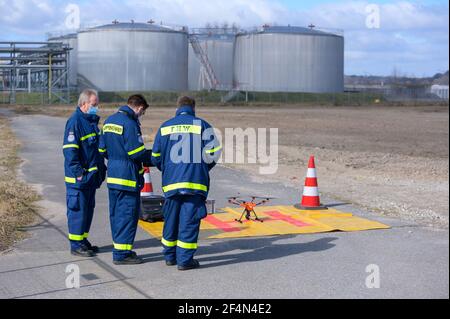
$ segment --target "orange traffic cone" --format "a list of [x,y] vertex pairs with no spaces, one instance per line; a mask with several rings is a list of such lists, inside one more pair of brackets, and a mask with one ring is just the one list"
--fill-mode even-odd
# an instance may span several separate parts
[[153,188],[151,179],[150,170],[148,167],[145,167],[144,170],[144,186],[141,191],[141,197],[147,197],[153,195]]
[[319,192],[318,187],[317,177],[315,165],[314,156],[311,156],[309,161],[307,173],[304,186],[302,200],[300,205],[296,205],[294,206],[303,210],[320,210],[327,209],[325,206],[321,205]]

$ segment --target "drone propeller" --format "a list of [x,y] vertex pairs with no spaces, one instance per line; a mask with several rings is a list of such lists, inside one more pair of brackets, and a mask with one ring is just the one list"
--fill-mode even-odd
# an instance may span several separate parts
[[276,197],[272,197],[268,196],[267,197],[259,196],[251,196],[252,198],[257,199],[264,199],[268,200],[272,199],[276,199]]

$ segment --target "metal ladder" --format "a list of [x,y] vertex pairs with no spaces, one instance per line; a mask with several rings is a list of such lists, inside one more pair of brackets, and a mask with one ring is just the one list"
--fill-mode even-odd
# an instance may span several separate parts
[[210,62],[207,56],[207,55],[202,48],[199,42],[197,37],[195,35],[191,34],[190,36],[189,34],[189,42],[191,43],[193,50],[200,62],[203,70],[200,70],[200,72],[204,71],[206,78],[207,81],[209,85],[212,90],[215,90],[219,84],[219,82],[217,78]]

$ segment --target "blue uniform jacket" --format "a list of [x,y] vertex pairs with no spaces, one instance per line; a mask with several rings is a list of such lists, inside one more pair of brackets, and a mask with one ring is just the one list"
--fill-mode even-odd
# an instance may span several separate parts
[[129,106],[121,106],[119,111],[106,119],[102,131],[100,142],[99,151],[108,161],[107,167],[108,171],[107,184],[110,189],[135,192],[140,192],[144,184],[143,172],[144,173],[143,167],[151,166],[151,150],[146,150],[141,132],[140,123],[134,111]]
[[152,162],[162,173],[162,183],[163,191],[166,197],[170,197],[179,194],[200,194],[206,198],[208,194],[210,182],[209,172],[216,164],[221,152],[221,147],[211,126],[205,121],[195,116],[194,110],[189,106],[183,106],[178,109],[175,117],[167,121],[161,126],[156,135],[153,147],[152,158]]
[[[106,173],[106,168],[103,157],[99,153],[98,149],[99,143],[99,134],[98,123],[100,118],[96,115],[85,114],[78,107],[68,120],[66,124],[64,136],[63,147],[65,175],[65,183],[68,188],[78,189],[99,188],[104,180]],[[76,178],[82,176],[81,182]]]

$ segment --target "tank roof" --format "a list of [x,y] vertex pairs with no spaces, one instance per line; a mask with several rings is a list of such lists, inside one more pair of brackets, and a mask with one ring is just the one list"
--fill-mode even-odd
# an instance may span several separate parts
[[300,34],[305,35],[326,36],[342,36],[331,32],[327,32],[311,28],[296,26],[263,26],[263,27],[248,33],[258,34]]
[[112,30],[133,31],[138,31],[161,32],[185,32],[183,31],[179,31],[166,26],[159,25],[155,24],[145,23],[134,23],[131,22],[127,23],[115,23],[98,26],[94,27],[81,31],[82,32],[94,31],[101,30]]

